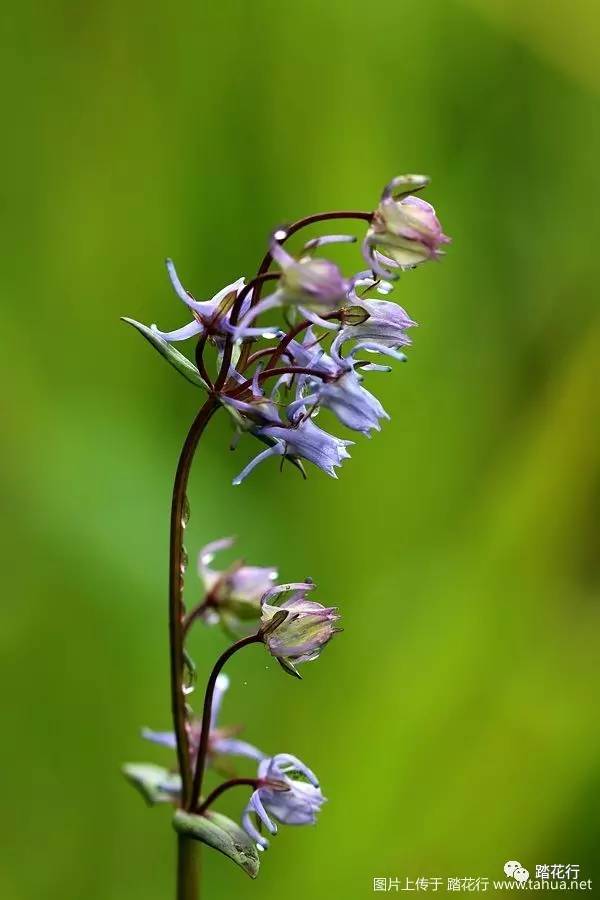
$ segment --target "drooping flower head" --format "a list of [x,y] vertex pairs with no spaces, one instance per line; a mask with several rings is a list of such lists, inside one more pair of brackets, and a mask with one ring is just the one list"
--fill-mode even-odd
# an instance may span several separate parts
[[[287,407],[286,414],[292,422],[301,411],[312,410],[311,415],[321,408],[329,409],[336,415],[341,424],[350,429],[369,436],[372,430],[380,430],[379,421],[390,418],[378,399],[363,386],[360,368],[364,367],[365,363],[354,358],[354,351],[372,346],[367,342],[359,342],[348,356],[342,357],[340,350],[343,343],[347,339],[345,329],[341,329],[332,344],[328,355],[321,350],[313,365],[317,374],[302,376],[298,382],[298,398]],[[389,348],[381,347],[382,352],[389,353]]]
[[357,322],[344,323],[335,339],[336,345],[341,348],[347,341],[356,341],[376,352],[386,353],[380,348],[391,348],[396,349],[411,345],[411,339],[406,332],[416,325],[404,309],[393,301],[368,297],[363,293],[358,294],[358,288],[363,288],[365,292],[378,287],[382,284],[367,273],[362,273],[351,294],[353,309],[362,310],[364,314]]
[[[311,582],[299,582],[279,585],[270,589],[262,598],[261,630],[264,642],[269,651],[289,674],[300,677],[295,665],[316,659],[324,647],[340,629],[336,624],[340,618],[336,608],[327,608],[316,602],[308,600],[306,594],[316,586]],[[284,594],[291,594],[286,600],[280,602]]]
[[300,825],[315,824],[317,815],[326,799],[323,795],[315,774],[297,758],[288,754],[278,754],[273,757],[262,761],[258,768],[259,785],[252,795],[242,817],[243,827],[261,850],[267,849],[269,842],[252,822],[252,814],[256,815],[258,822],[266,828],[270,834],[277,834],[277,823],[288,825]]
[[[295,464],[304,473],[302,462],[309,461],[332,477],[337,477],[336,470],[350,455],[347,449],[353,442],[329,434],[314,423],[305,402],[289,404],[286,412],[288,421],[282,421],[276,404],[272,401],[265,403],[262,397],[254,397],[248,402],[227,398],[224,403],[247,418],[249,430],[268,447],[259,453],[233,480],[233,485],[238,485],[261,463],[274,456],[280,456]],[[299,381],[297,391],[297,399],[301,398],[304,381]]]
[[319,311],[328,311],[339,308],[345,301],[352,282],[343,276],[338,266],[326,259],[304,255],[298,260],[291,256],[284,248],[281,241],[286,235],[285,231],[276,231],[271,239],[271,254],[281,268],[282,274],[280,281],[281,301],[282,305],[293,305]]
[[[293,307],[304,317],[325,328],[334,330],[338,327],[320,316],[339,310],[344,304],[353,284],[352,279],[345,278],[337,265],[329,260],[306,254],[297,259],[284,249],[282,242],[287,236],[286,231],[278,230],[272,234],[270,246],[271,256],[281,268],[281,272],[276,291],[249,309],[248,313],[242,316],[234,335],[236,339],[251,337],[258,329],[248,327],[261,314],[272,309]],[[347,236],[332,236],[337,240],[344,240]],[[312,242],[312,246],[318,246],[318,242]]]
[[[375,271],[388,277],[395,277],[394,267],[402,268],[411,267],[432,259],[437,259],[440,254],[440,248],[451,240],[444,234],[433,207],[425,201],[412,195],[411,191],[421,190],[430,182],[425,176],[407,175],[393,179],[384,189],[379,206],[375,212],[364,245],[367,260]],[[381,246],[389,258],[376,255]]]

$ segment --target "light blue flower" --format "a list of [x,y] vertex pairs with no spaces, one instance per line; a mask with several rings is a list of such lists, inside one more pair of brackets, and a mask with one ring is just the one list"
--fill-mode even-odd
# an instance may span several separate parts
[[262,761],[258,768],[259,785],[252,795],[242,817],[242,825],[261,851],[269,847],[269,841],[260,832],[251,820],[254,813],[270,834],[277,834],[277,823],[288,825],[307,825],[316,823],[317,815],[326,799],[323,795],[315,774],[297,758],[288,754],[278,754],[273,757]]
[[261,463],[274,456],[283,456],[295,461],[308,460],[333,478],[337,478],[336,470],[350,455],[347,449],[353,442],[335,437],[317,426],[310,418],[304,418],[292,426],[277,425],[256,428],[255,434],[272,445],[257,455],[239,474],[233,481],[233,485],[238,485]]
[[[220,348],[227,334],[232,334],[234,330],[229,321],[232,308],[237,297],[245,287],[245,281],[242,277],[218,291],[209,301],[198,301],[185,289],[179,278],[172,260],[168,259],[166,263],[169,278],[176,294],[193,314],[192,321],[181,327],[172,331],[162,331],[154,323],[149,327],[160,338],[168,343],[180,342],[206,334],[209,340]],[[273,336],[275,329],[262,328],[246,330],[246,336]],[[243,316],[250,306],[252,294],[251,290],[244,299],[240,313]],[[140,325],[132,319],[131,324]]]
[[[369,436],[372,430],[380,430],[379,420],[390,418],[378,399],[361,385],[362,378],[356,370],[357,362],[353,357],[353,352],[344,359],[337,350],[343,339],[342,331],[331,345],[331,355],[327,355],[319,348],[320,357],[314,359],[310,366],[317,371],[323,371],[323,377],[303,376],[300,381],[299,398],[289,405],[286,412],[288,418],[293,419],[299,410],[323,407],[330,409],[344,426]],[[360,343],[359,350],[363,347],[365,343]]]

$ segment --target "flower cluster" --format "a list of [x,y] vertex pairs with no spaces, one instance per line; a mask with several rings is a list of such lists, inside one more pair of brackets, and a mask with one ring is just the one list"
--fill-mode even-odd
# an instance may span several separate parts
[[[388,298],[403,271],[441,256],[448,240],[431,205],[414,195],[429,183],[424,176],[410,175],[394,179],[385,187],[375,212],[333,212],[312,216],[273,232],[265,259],[250,282],[240,278],[206,300],[196,300],[182,284],[171,260],[166,263],[173,290],[191,314],[193,320],[171,332],[126,318],[182,376],[208,393],[183,446],[174,483],[170,539],[169,619],[172,731],[143,730],[143,738],[177,752],[177,770],[150,764],[127,765],[123,771],[150,803],[171,803],[176,807],[172,822],[182,841],[196,839],[224,853],[254,878],[259,870],[259,851],[269,846],[264,831],[275,835],[278,825],[312,825],[325,800],[315,774],[296,757],[282,752],[271,756],[239,737],[240,729],[219,724],[220,709],[230,682],[222,670],[232,655],[248,645],[261,644],[288,674],[300,679],[299,666],[316,659],[339,630],[339,611],[314,600],[312,580],[279,584],[275,567],[251,566],[241,559],[224,569],[212,567],[215,555],[232,547],[232,538],[212,542],[199,551],[198,572],[204,591],[189,612],[183,599],[187,556],[182,544],[188,519],[187,484],[195,449],[207,423],[218,408],[226,411],[234,427],[233,450],[243,434],[258,440],[261,449],[232,481],[239,485],[258,465],[275,456],[303,471],[307,461],[334,478],[354,442],[316,423],[321,410],[335,419],[341,428],[370,437],[389,416],[378,399],[363,383],[367,372],[390,372],[390,361],[404,361],[413,321],[402,307]],[[349,276],[332,260],[320,256],[323,247],[356,241],[356,235],[330,234],[305,241],[295,254],[287,242],[306,226],[333,219],[353,219],[366,223],[360,270]],[[186,643],[193,624],[219,625],[234,642],[221,653],[208,678],[201,714],[197,716],[191,706],[196,671]],[[242,786],[252,789],[248,802],[240,805],[241,825],[214,811],[213,805],[224,791]],[[180,856],[178,897],[194,882],[192,854]],[[207,767],[229,778],[207,794],[203,789]],[[231,759],[251,760],[255,768],[251,777],[237,777]],[[193,361],[173,345],[193,339],[196,343]],[[287,325],[268,320],[278,312]],[[216,356],[217,368],[211,375],[209,361]]]
[[[299,225],[276,230],[271,237],[267,266],[274,262],[278,270],[268,275],[265,268],[248,284],[241,278],[225,287],[210,300],[198,301],[184,288],[170,260],[166,266],[176,294],[193,315],[191,322],[171,332],[130,320],[188,380],[201,385],[229,412],[237,437],[246,433],[258,440],[263,447],[232,481],[237,486],[260,464],[275,456],[304,472],[304,462],[310,462],[332,477],[350,454],[351,440],[331,433],[316,422],[320,410],[329,410],[344,428],[369,436],[389,417],[379,400],[363,384],[366,372],[391,370],[381,359],[405,361],[404,350],[411,342],[407,331],[416,324],[399,304],[382,297],[389,295],[402,271],[438,257],[448,240],[431,205],[413,194],[429,184],[425,176],[409,175],[393,179],[384,189],[376,211],[355,216],[369,223],[361,248],[369,268],[346,277],[335,262],[318,255],[323,247],[356,240],[355,235],[339,234],[325,235],[305,242],[295,257],[284,246]],[[203,353],[207,344],[215,346],[220,370],[214,381],[208,373]],[[197,338],[196,365],[177,351],[172,344]],[[282,310],[289,328],[284,332],[275,321],[259,325],[257,319]],[[340,216],[347,219],[351,214],[332,214],[310,217],[307,224]],[[271,293],[261,298],[267,280],[275,285]]]

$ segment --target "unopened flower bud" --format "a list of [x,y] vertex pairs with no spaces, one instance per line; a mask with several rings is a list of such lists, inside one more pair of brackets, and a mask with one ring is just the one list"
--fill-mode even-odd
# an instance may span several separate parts
[[297,260],[288,253],[277,239],[277,231],[271,241],[271,253],[283,271],[280,282],[281,302],[285,305],[297,305],[321,311],[335,310],[345,302],[351,282],[343,276],[337,265],[327,259],[305,256]]
[[[262,600],[261,629],[265,645],[286,671],[300,678],[295,665],[316,659],[325,645],[339,629],[335,624],[340,618],[336,608],[327,608],[318,603],[306,599],[306,592],[314,588],[311,582],[279,585],[266,593]],[[277,607],[269,602],[279,595],[291,591],[291,596]]]
[[[450,240],[443,232],[432,205],[406,191],[419,190],[427,185],[428,181],[424,176],[402,176],[389,183],[384,190],[380,203],[375,213],[365,241],[365,255],[370,265],[381,274],[392,275],[394,267],[410,267],[439,257],[441,247]],[[384,259],[385,265],[378,261],[375,248],[381,248],[390,260]]]

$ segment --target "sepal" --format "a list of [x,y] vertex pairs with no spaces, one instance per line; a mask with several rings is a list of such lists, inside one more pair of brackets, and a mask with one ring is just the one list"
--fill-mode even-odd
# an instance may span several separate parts
[[302,681],[302,676],[298,670],[289,659],[282,657],[276,657],[278,662],[285,672]]
[[385,186],[383,193],[383,198],[392,197],[399,199],[415,193],[423,189],[428,186],[430,182],[430,177],[418,174],[406,174],[408,175],[397,176]]

